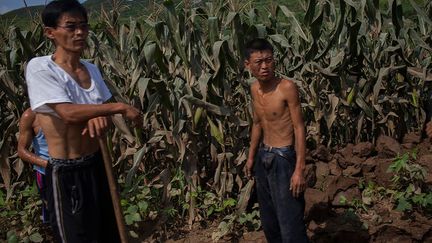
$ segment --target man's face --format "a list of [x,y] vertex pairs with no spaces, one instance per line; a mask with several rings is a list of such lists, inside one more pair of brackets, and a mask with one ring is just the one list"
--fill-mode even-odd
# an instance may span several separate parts
[[52,39],[56,45],[56,49],[61,48],[67,51],[73,52],[77,52],[81,53],[86,46],[86,39],[88,35],[88,24],[84,17],[80,14],[76,13],[63,13],[59,19],[56,27],[46,27],[45,32],[48,38]]
[[245,65],[249,70],[252,74],[255,77],[260,81],[266,81],[270,80],[274,78],[274,71],[275,67],[274,63],[273,54],[271,50],[265,50],[261,51],[258,51],[252,52],[249,58],[245,61]]

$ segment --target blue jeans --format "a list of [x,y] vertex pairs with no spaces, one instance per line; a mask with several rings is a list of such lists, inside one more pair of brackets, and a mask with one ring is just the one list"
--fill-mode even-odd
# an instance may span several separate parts
[[261,221],[267,241],[271,243],[281,242],[288,243],[299,243],[308,242],[304,220],[304,210],[305,206],[304,195],[302,194],[297,198],[293,197],[290,187],[290,180],[295,169],[296,159],[296,153],[292,146],[277,148],[265,146],[260,146],[256,158],[254,168],[254,176],[256,181],[256,185]]

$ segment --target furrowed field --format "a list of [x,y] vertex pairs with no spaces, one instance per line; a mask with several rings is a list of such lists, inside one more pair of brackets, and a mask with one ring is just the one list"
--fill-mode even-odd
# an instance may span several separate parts
[[[302,0],[296,4],[271,1],[267,4],[239,0],[221,1],[149,2],[147,16],[123,18],[122,13],[133,6],[121,1],[114,1],[96,14],[91,13],[91,30],[84,58],[98,65],[117,100],[133,104],[144,112],[143,129],[133,129],[127,121],[117,118],[107,137],[121,191],[122,205],[130,236],[137,242],[182,242],[185,238],[195,242],[263,241],[253,190],[253,182],[246,179],[243,168],[247,156],[251,119],[250,76],[243,66],[244,43],[252,37],[268,38],[275,46],[278,76],[295,79],[300,90],[307,131],[307,180],[310,188],[306,190],[306,217],[309,235],[314,242],[432,242],[432,147],[429,140],[421,137],[427,111],[432,111],[432,2],[427,0]],[[51,53],[54,47],[43,35],[43,30],[37,15],[25,28],[18,28],[10,21],[1,21],[0,29],[0,242],[42,242],[52,239],[49,230],[40,220],[40,201],[30,166],[18,158],[16,148],[20,115],[29,106],[24,75],[25,64],[33,57]]]

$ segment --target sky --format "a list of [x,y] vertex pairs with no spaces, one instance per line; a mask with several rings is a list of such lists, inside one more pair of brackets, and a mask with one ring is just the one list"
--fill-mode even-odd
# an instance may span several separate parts
[[[0,14],[3,14],[9,11],[20,8],[25,7],[24,0],[0,0]],[[25,0],[28,6],[40,5],[44,5],[50,2],[50,0]],[[84,2],[86,0],[80,0],[80,2]]]

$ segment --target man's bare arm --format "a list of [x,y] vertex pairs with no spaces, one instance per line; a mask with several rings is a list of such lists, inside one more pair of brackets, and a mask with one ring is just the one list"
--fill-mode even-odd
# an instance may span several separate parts
[[23,160],[35,165],[40,166],[45,168],[48,162],[44,159],[33,153],[29,150],[32,140],[34,136],[33,127],[33,123],[35,119],[35,114],[28,108],[23,114],[20,120],[19,127],[19,131],[18,146],[17,148],[18,152],[18,156]]
[[94,104],[82,104],[60,103],[54,104],[48,104],[62,119],[66,124],[75,124],[84,123],[91,119],[98,117],[114,115],[115,114],[122,114],[126,118],[133,121],[136,125],[140,125],[142,121],[142,117],[140,111],[134,107],[123,103],[116,103]]
[[253,160],[255,154],[259,144],[262,133],[262,129],[261,125],[260,120],[257,116],[255,112],[254,111],[253,118],[253,122],[251,132],[251,137],[249,153],[248,158]]
[[305,136],[305,127],[301,107],[298,90],[295,84],[291,80],[286,89],[287,97],[289,109],[291,117],[293,124],[295,139],[295,144],[297,157],[296,170],[298,169],[303,171],[305,168],[305,143],[306,145]]
[[[251,139],[250,144],[247,162],[246,163],[246,173],[249,178],[250,178],[252,174],[252,170],[254,162],[254,157],[256,153],[262,134],[262,128],[259,116],[257,114],[254,110],[253,113],[253,123],[252,125],[250,139]],[[252,97],[254,97],[254,88],[251,89]],[[255,107],[252,108],[255,109]]]
[[288,103],[290,113],[293,124],[295,140],[296,158],[296,167],[293,175],[291,181],[291,185],[294,196],[297,197],[305,188],[304,172],[305,168],[305,152],[306,148],[305,133],[305,127],[301,107],[298,90],[296,86],[293,81],[284,82],[283,90]]

